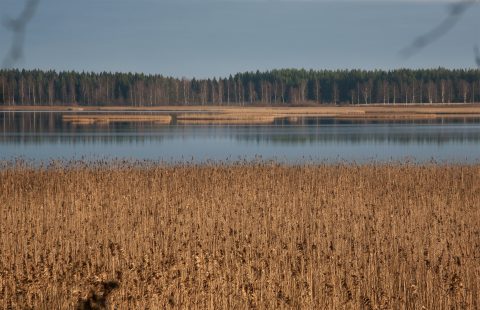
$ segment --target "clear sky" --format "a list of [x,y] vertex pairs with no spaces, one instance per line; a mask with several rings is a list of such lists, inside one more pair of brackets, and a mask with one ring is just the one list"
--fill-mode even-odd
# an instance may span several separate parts
[[[447,15],[448,4],[444,1],[397,1],[367,2],[359,0],[330,2],[318,0],[258,0],[254,1],[228,0],[219,1],[197,0],[165,1],[141,0],[41,0],[37,12],[27,27],[24,56],[15,67],[66,70],[109,71],[128,71],[165,74],[180,77],[204,77],[223,76],[241,71],[262,70],[277,68],[338,69],[350,68],[377,69],[432,67],[465,68],[475,67],[473,46],[480,43],[480,5],[471,7],[453,29],[426,48],[407,59],[400,58],[399,51],[411,43],[414,38],[438,25]],[[22,8],[25,0],[1,0],[0,5],[0,18],[15,17]],[[13,36],[3,26],[0,30],[0,57],[6,56]]]

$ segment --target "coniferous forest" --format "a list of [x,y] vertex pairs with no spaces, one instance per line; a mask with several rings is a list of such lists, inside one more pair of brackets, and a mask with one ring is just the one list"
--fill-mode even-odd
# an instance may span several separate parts
[[454,70],[439,68],[437,69],[402,69],[390,71],[340,70],[323,70],[285,69],[262,72],[245,72],[224,78],[202,79],[173,78],[160,75],[151,75],[132,73],[120,73],[64,72],[33,70],[0,70],[0,105],[115,105],[138,106],[179,105],[291,105],[314,104],[390,104],[469,103],[480,102],[480,69],[458,69]]

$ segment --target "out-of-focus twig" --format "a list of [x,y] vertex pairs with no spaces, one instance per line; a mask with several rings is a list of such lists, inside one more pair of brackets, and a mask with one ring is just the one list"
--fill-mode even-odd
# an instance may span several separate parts
[[8,53],[3,60],[2,64],[2,68],[11,68],[23,55],[23,49],[25,38],[25,31],[27,25],[34,15],[39,4],[40,0],[26,0],[25,6],[24,8],[17,18],[10,18],[5,20],[3,24],[8,29],[13,33],[13,37],[11,45]]
[[480,51],[478,46],[477,44],[474,48],[475,58],[476,63],[479,68],[480,68]]
[[447,17],[439,24],[431,30],[417,37],[410,45],[403,49],[400,53],[404,58],[408,58],[415,54],[425,47],[445,34],[454,27],[462,16],[472,5],[477,3],[480,0],[462,0],[456,3],[450,4]]

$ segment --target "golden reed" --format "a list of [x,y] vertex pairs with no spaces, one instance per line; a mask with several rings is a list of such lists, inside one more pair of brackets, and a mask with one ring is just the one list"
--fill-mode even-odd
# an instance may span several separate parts
[[137,309],[186,308],[232,309],[259,308],[357,309],[480,309],[480,165],[347,164],[291,166],[267,163],[180,165],[112,163],[77,164],[36,167],[18,164],[6,164],[0,170],[0,309]]

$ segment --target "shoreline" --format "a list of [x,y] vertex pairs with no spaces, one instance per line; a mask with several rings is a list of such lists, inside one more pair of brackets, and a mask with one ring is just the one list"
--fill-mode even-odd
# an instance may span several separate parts
[[[67,121],[79,121],[87,124],[103,119],[127,121],[150,121],[156,117],[135,115],[138,113],[148,113],[163,114],[162,121],[168,125],[167,119],[174,119],[183,124],[239,124],[272,123],[278,119],[297,119],[307,117],[319,117],[340,119],[391,120],[400,119],[405,120],[451,118],[463,118],[467,119],[480,118],[480,104],[453,104],[443,105],[433,104],[431,105],[379,105],[357,106],[337,106],[327,105],[323,106],[295,107],[291,106],[283,107],[262,107],[258,106],[248,107],[226,106],[171,106],[143,107],[106,106],[102,107],[78,106],[0,106],[0,112],[63,113],[63,118]],[[91,113],[99,113],[92,116]]]

